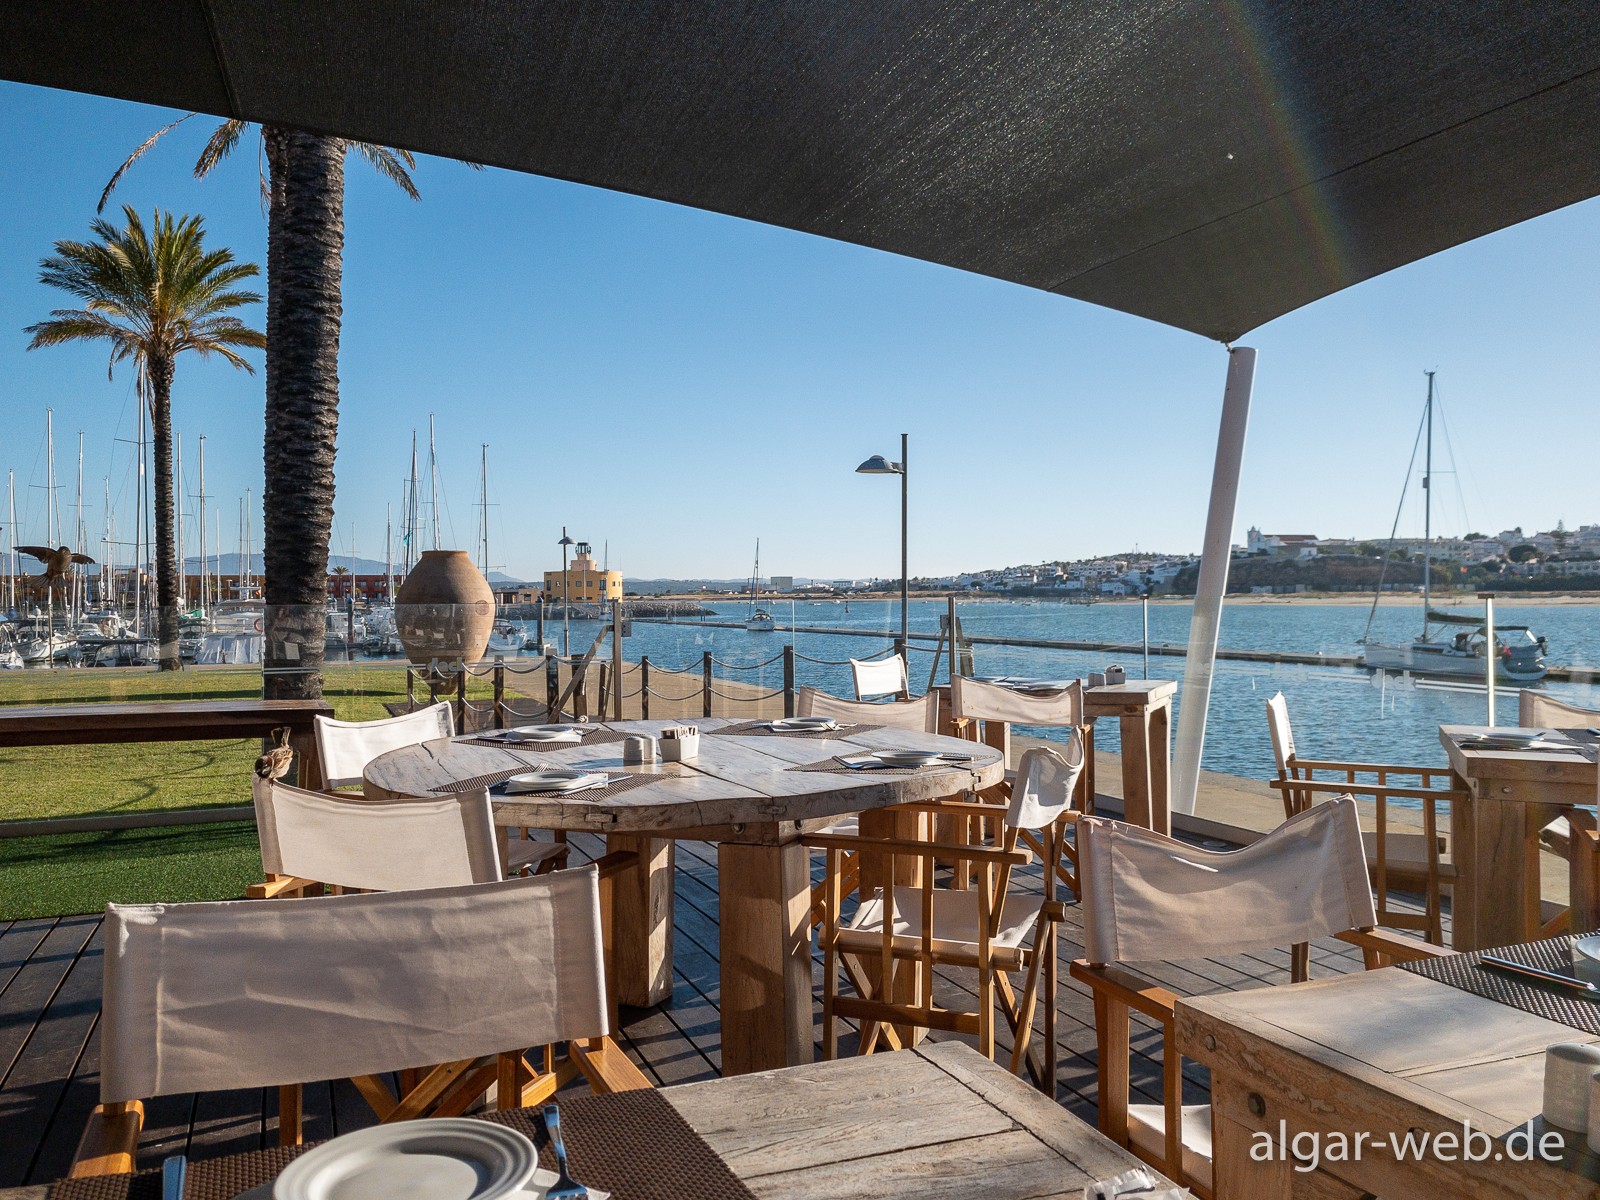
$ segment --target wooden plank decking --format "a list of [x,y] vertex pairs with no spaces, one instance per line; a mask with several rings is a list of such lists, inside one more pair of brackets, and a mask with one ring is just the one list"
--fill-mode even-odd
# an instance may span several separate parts
[[[98,915],[0,922],[0,1187],[60,1179],[67,1169],[80,1131],[98,1092],[98,1024],[101,984],[101,923]],[[717,901],[714,848],[706,844],[679,842],[676,878],[676,955],[672,1002],[649,1010],[624,1010],[620,1041],[655,1083],[667,1085],[709,1078],[719,1073]],[[268,1145],[275,1141],[275,1090],[253,1090],[149,1100],[141,1162],[181,1150],[198,1159]],[[1074,907],[1062,944],[1057,1099],[1072,1112],[1094,1121],[1096,1084],[1095,1041],[1091,1000],[1067,975],[1065,960],[1081,952]],[[1180,994],[1232,990],[1288,982],[1287,950],[1167,965],[1154,974]],[[305,1088],[306,1136],[317,1139],[373,1123],[373,1116],[349,1084]],[[1159,1041],[1149,1028],[1136,1032],[1132,1084],[1145,1100],[1159,1101]],[[1313,976],[1360,970],[1359,953],[1342,943],[1331,942],[1313,949]],[[1190,1103],[1206,1100],[1206,1073],[1191,1064],[1187,1076]],[[957,971],[938,977],[946,998],[972,992],[968,981]],[[600,853],[598,838],[574,837],[575,857]],[[1037,866],[1019,886],[1040,886]]]

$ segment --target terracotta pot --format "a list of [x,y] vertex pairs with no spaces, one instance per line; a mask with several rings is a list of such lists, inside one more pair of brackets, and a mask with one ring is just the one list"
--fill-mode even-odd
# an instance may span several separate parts
[[493,626],[495,611],[493,591],[466,551],[459,550],[425,550],[396,595],[396,622],[398,635],[412,664],[425,668],[432,662],[481,661]]

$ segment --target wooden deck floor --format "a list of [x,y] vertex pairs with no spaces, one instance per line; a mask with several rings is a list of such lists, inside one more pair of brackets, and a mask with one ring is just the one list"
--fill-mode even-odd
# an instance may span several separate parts
[[[0,923],[0,1187],[54,1180],[66,1173],[79,1132],[98,1094],[98,1023],[101,987],[101,923],[98,915]],[[719,1070],[718,922],[714,847],[685,841],[677,854],[674,994],[670,1003],[649,1010],[624,1010],[621,1042],[655,1083],[669,1085],[714,1077]],[[276,1091],[251,1090],[149,1100],[141,1162],[149,1163],[175,1151],[201,1158],[269,1145],[275,1140]],[[1075,907],[1062,946],[1057,1099],[1070,1111],[1094,1121],[1096,1082],[1094,1025],[1090,999],[1067,975],[1066,960],[1080,953]],[[1287,950],[1166,965],[1153,974],[1179,994],[1249,988],[1289,981]],[[343,1083],[306,1088],[307,1136],[325,1137],[373,1123],[372,1115],[350,1085]],[[1148,1027],[1136,1033],[1132,1085],[1150,1101],[1160,1100],[1159,1041]],[[1333,941],[1313,951],[1313,977],[1361,969],[1358,953]],[[1206,1078],[1202,1068],[1188,1065],[1189,1102],[1205,1102]],[[947,1003],[971,989],[958,971],[939,978]],[[579,837],[572,843],[580,856],[600,853],[599,840]],[[1020,886],[1040,886],[1037,866]]]

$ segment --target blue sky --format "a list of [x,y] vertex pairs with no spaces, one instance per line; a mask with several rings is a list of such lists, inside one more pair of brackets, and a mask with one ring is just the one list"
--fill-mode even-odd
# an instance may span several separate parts
[[[354,158],[348,165],[336,553],[381,558],[386,502],[398,510],[412,432],[435,413],[447,511],[445,540],[470,548],[476,536],[479,444],[490,443],[491,560],[511,574],[530,575],[556,564],[563,523],[632,576],[743,576],[759,535],[764,573],[842,577],[898,574],[898,491],[894,481],[851,473],[867,454],[897,452],[900,431],[911,432],[912,573],[928,574],[1125,549],[1199,548],[1225,364],[1219,345],[1138,318],[925,263],[637,198],[443,160],[419,161],[415,204]],[[1420,410],[1424,368],[1436,368],[1461,475],[1438,483],[1436,524],[1446,533],[1600,521],[1600,483],[1591,467],[1600,321],[1600,203],[1590,201],[1410,266],[1288,315],[1241,340],[1261,352],[1235,539],[1254,523],[1270,531],[1370,536],[1388,531]],[[77,430],[85,430],[86,524],[98,539],[108,475],[121,527],[131,526],[132,377],[124,369],[109,383],[100,347],[27,351],[22,329],[62,302],[37,282],[37,263],[60,237],[85,237],[101,187],[128,151],[175,114],[163,109],[0,83],[0,472],[16,470],[21,541],[44,541],[44,409],[54,406],[64,507],[72,504]],[[180,363],[173,401],[190,473],[198,435],[207,434],[207,482],[230,551],[245,489],[259,512],[263,378],[192,361]],[[205,214],[210,240],[265,265],[265,234],[253,140],[206,182],[189,175],[212,119],[194,118],[131,170],[113,202]]]

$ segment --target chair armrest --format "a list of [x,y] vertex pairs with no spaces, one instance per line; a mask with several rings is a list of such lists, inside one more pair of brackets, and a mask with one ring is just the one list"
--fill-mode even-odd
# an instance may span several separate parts
[[1070,975],[1093,990],[1168,1026],[1172,1025],[1175,1013],[1176,994],[1124,967],[1112,964],[1096,965],[1082,959],[1075,959],[1070,964]]
[[319,889],[323,887],[321,882],[295,876],[273,876],[261,883],[252,884],[247,887],[246,899],[269,899],[295,893],[302,893],[308,889]]
[[136,1165],[136,1150],[144,1116],[144,1109],[141,1100],[97,1105],[89,1117],[75,1153],[68,1178],[82,1178],[103,1175],[133,1173]]
[[974,815],[986,817],[1005,816],[1008,810],[1007,805],[965,801],[912,801],[890,806],[893,811],[913,811],[928,812],[937,815]]
[[639,860],[638,853],[631,851],[613,851],[593,861],[593,865],[597,867],[602,880],[614,879],[624,872],[636,866]]
[[1454,951],[1385,931],[1373,929],[1343,931],[1333,935],[1338,939],[1361,948],[1370,961],[1372,956],[1376,955],[1393,962],[1409,962],[1450,956]]
[[569,1057],[588,1081],[596,1094],[607,1094],[617,1092],[652,1088],[653,1084],[626,1055],[610,1036],[600,1038],[571,1041],[568,1046]]
[[1025,866],[1033,861],[1033,855],[1025,850],[1006,851],[992,847],[970,845],[959,843],[936,843],[894,839],[878,839],[839,835],[816,834],[801,839],[801,844],[810,849],[842,851],[848,853],[880,853],[919,858],[925,861],[948,861],[989,863],[997,865]]
[[1289,791],[1316,792],[1335,794],[1348,794],[1386,799],[1397,798],[1431,799],[1452,803],[1469,799],[1470,795],[1466,790],[1454,788],[1435,788],[1416,786],[1394,786],[1370,784],[1342,780],[1277,779],[1268,781],[1270,787],[1279,792]]
[[1431,766],[1355,762],[1349,761],[1316,760],[1295,756],[1292,761],[1293,767],[1317,770],[1332,770],[1362,773],[1373,773],[1402,774],[1424,776],[1449,776],[1452,772],[1448,764]]

